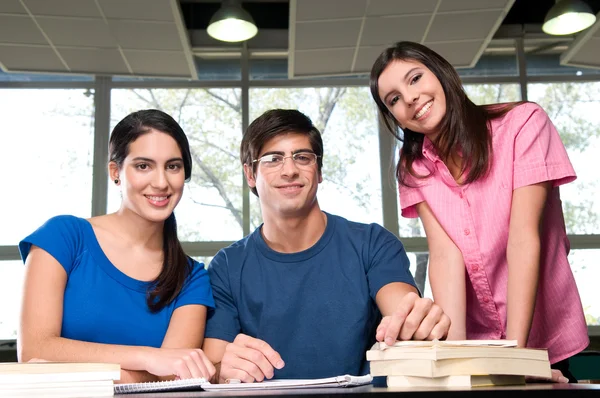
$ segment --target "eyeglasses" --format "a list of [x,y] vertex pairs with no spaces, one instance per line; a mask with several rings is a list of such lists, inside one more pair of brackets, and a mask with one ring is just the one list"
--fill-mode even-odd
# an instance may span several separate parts
[[274,169],[281,168],[285,162],[286,159],[291,158],[296,166],[301,167],[308,167],[314,165],[320,156],[316,155],[315,153],[309,152],[299,152],[289,156],[285,156],[278,154],[269,154],[261,157],[253,161],[252,163],[257,163],[263,167],[270,169]]

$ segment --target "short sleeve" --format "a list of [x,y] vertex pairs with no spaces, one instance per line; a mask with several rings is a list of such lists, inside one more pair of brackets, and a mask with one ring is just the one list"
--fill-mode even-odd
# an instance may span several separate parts
[[406,218],[417,218],[418,216],[415,205],[425,200],[421,191],[419,187],[409,187],[399,183],[399,194],[401,210],[401,215]]
[[213,298],[211,286],[208,274],[203,264],[193,260],[191,271],[181,291],[175,301],[175,308],[190,304],[197,304],[204,305],[211,308],[215,306]]
[[513,184],[514,189],[525,186],[547,181],[552,181],[554,187],[576,180],[576,175],[560,137],[555,127],[544,110],[539,105],[528,103],[520,106],[513,110],[515,114],[512,127],[516,132],[514,143],[514,161]]
[[228,259],[224,250],[220,250],[210,263],[208,269],[214,297],[215,305],[214,310],[209,312],[206,325],[205,338],[214,338],[227,341],[232,342],[241,330],[237,308],[234,302],[231,289],[228,270]]
[[23,239],[19,244],[19,251],[24,264],[33,244],[39,247],[48,253],[57,260],[69,275],[73,268],[76,261],[83,249],[83,235],[81,231],[81,223],[86,221],[73,216],[63,216],[57,216],[50,219],[30,235]]
[[366,272],[371,297],[375,300],[376,295],[381,288],[389,283],[398,282],[406,283],[417,288],[414,279],[409,269],[410,265],[407,255],[403,246],[399,239],[391,233],[382,227],[376,224],[371,224],[371,234],[369,246],[369,258],[366,259],[368,266]]

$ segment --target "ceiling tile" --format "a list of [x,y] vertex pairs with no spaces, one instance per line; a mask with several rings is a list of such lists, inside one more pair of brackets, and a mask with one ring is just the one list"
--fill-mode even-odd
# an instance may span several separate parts
[[372,67],[375,61],[379,56],[388,46],[380,46],[378,47],[363,47],[359,48],[359,49],[354,69],[356,73],[370,73]]
[[54,51],[48,46],[9,46],[0,44],[0,61],[8,70],[15,71],[49,71],[68,72],[62,63]]
[[53,17],[38,17],[37,20],[40,25],[51,41],[54,45],[63,46],[103,47],[117,48],[117,44],[108,27],[103,19],[81,19]]
[[402,15],[422,13],[431,13],[435,10],[438,0],[421,0],[417,1],[411,0],[371,0],[368,7],[367,12],[367,16],[381,16]]
[[572,55],[570,59],[566,65],[581,66],[596,68],[600,68],[600,38],[595,36],[587,40],[586,42],[582,44],[578,51]]
[[427,42],[446,41],[473,39],[483,39],[487,37],[502,13],[501,11],[487,11],[483,12],[476,12],[449,14],[439,14],[435,16],[433,23],[425,41]]
[[175,23],[151,22],[143,22],[115,20],[109,20],[109,26],[117,41],[123,49],[143,49],[166,50],[183,50],[180,38]]
[[430,19],[430,16],[413,16],[411,17],[390,17],[386,18],[380,17],[373,17],[367,18],[365,24],[362,35],[360,45],[365,46],[388,44],[403,40],[414,41],[421,42],[427,25]]
[[328,19],[361,18],[364,14],[366,7],[366,0],[344,0],[342,7],[339,0],[296,0],[295,21],[310,21]]
[[347,47],[356,47],[358,36],[361,24],[361,20],[345,20],[343,21],[313,22],[309,23],[300,23],[296,25],[295,42],[295,50]]
[[30,44],[48,44],[40,31],[31,18],[27,16],[12,16],[0,15],[0,42],[5,43]]
[[329,50],[305,51],[300,53],[296,53],[294,61],[294,76],[309,76],[333,74],[347,74],[352,73],[351,66],[354,55],[354,50],[348,49],[333,49]]
[[478,0],[442,0],[441,4],[437,12],[454,11],[470,11],[490,9],[502,9],[507,6],[510,0],[484,0],[486,1]]
[[135,75],[169,76],[176,77],[184,77],[191,78],[189,67],[185,55],[180,52],[167,52],[145,51],[133,50],[131,51],[125,51],[124,53]]
[[34,15],[59,16],[88,17],[94,17],[99,18],[101,15],[96,5],[94,0],[23,0],[25,4]]
[[119,51],[110,49],[86,49],[58,48],[59,52],[71,70],[75,72],[85,73],[106,74],[129,74],[127,67]]
[[174,17],[170,0],[99,0],[99,4],[107,18],[120,19],[148,20],[155,21],[174,21]]
[[427,44],[428,47],[442,56],[455,67],[467,67],[476,62],[478,54],[484,42],[482,39],[481,41],[448,43],[438,44]]
[[0,13],[4,13],[23,14],[27,15],[27,13],[25,9],[22,5],[19,0],[2,0],[0,3]]

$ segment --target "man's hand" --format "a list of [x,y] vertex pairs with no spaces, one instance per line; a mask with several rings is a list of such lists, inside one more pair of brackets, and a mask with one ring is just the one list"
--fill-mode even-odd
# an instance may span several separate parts
[[445,338],[448,332],[450,325],[450,318],[443,312],[441,308],[430,299],[420,298],[415,292],[410,292],[405,295],[400,302],[392,315],[384,317],[377,329],[376,334],[377,341],[383,341],[389,345],[393,345],[396,340],[432,340]]
[[266,379],[271,379],[274,375],[274,369],[279,369],[284,368],[285,364],[280,355],[268,344],[264,341],[243,334],[239,334],[234,341],[226,346],[225,353],[221,361],[221,365],[219,379],[219,383],[225,383],[227,379],[239,379],[240,381],[250,383],[256,381],[260,382]]

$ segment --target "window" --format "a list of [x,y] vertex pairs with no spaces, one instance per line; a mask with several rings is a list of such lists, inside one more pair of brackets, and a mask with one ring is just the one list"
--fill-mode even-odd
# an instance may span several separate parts
[[598,195],[600,188],[600,181],[596,170],[598,153],[600,153],[600,112],[600,82],[590,83],[571,83],[528,84],[528,95],[530,100],[536,102],[543,107],[556,127],[567,150],[571,162],[577,175],[577,180],[560,188],[566,225],[568,234],[600,234],[600,199]]
[[[236,240],[242,238],[242,171],[239,161],[239,146],[242,139],[240,89],[210,89],[116,89],[112,91],[111,128],[129,113],[137,110],[152,108],[160,109],[174,117],[185,131],[190,143],[193,161],[192,180],[186,184],[183,197],[175,211],[177,218],[179,238],[183,241],[203,241]],[[120,202],[119,189],[109,182],[108,211],[112,212],[118,209]]]
[[16,338],[19,321],[19,316],[21,304],[21,298],[25,271],[25,267],[21,261],[17,260],[13,261],[0,261],[0,340],[8,340]]
[[577,284],[583,307],[586,320],[588,325],[600,325],[600,293],[597,282],[600,278],[600,270],[598,266],[598,258],[600,258],[600,249],[589,249],[585,250],[572,250],[568,258]]
[[[326,87],[322,88],[250,89],[250,122],[267,110],[274,108],[298,109],[310,117],[321,133],[324,141],[323,182],[319,187],[318,196],[321,209],[328,212],[345,217],[353,221],[369,223],[373,222],[382,223],[381,192],[378,133],[376,108],[366,87]],[[256,228],[261,222],[258,200],[251,193],[251,229]]]
[[70,214],[82,217],[90,217],[91,211],[94,112],[93,107],[93,95],[88,91],[75,89],[71,90],[44,89],[40,90],[0,89],[0,107],[3,113],[3,142],[0,146],[0,166],[3,171],[3,194],[0,216],[3,226],[0,230],[0,245],[14,245],[37,228],[49,218],[61,214]]

